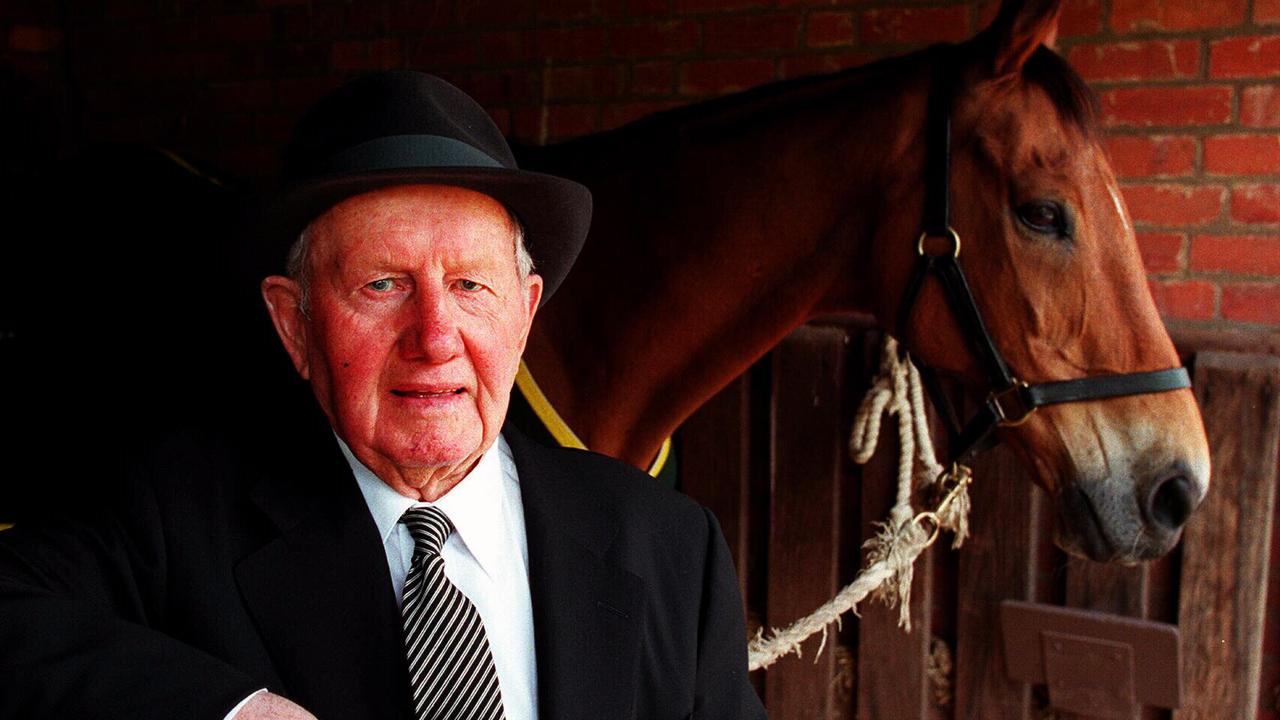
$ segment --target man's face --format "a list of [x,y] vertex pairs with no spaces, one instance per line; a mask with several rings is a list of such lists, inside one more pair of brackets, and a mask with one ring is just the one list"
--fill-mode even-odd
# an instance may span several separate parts
[[519,277],[514,256],[514,226],[504,208],[491,197],[461,188],[417,185],[382,189],[355,196],[331,208],[310,225],[306,263],[310,287],[309,313],[299,307],[299,286],[286,278],[267,278],[262,287],[278,329],[301,375],[311,381],[314,393],[338,433],[363,463],[399,492],[414,496],[446,481],[445,491],[464,476],[497,437],[542,286],[539,276]]

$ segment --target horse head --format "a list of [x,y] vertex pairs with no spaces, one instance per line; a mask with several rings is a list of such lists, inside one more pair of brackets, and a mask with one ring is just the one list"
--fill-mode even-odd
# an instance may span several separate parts
[[[1095,100],[1078,76],[1046,46],[1055,35],[1060,1],[1004,2],[993,24],[972,40],[937,54],[946,60],[933,63],[932,84],[947,83],[950,118],[949,214],[953,237],[922,239],[921,253],[957,253],[983,323],[1013,377],[1031,384],[1089,377],[1148,373],[1179,366],[1179,358],[1153,303],[1129,218],[1094,124]],[[1057,541],[1065,550],[1099,560],[1131,561],[1161,555],[1175,544],[1185,523],[1206,492],[1209,481],[1209,456],[1202,421],[1191,390],[1184,388],[1048,405],[1030,413],[1020,424],[1002,423],[995,432],[1024,458],[1038,481],[1054,498],[1059,518]],[[955,375],[979,398],[993,389],[980,351],[975,353],[972,332],[941,283],[930,279],[922,283],[903,338],[919,361]],[[912,276],[903,237],[926,211],[883,227],[874,248],[886,268],[877,316],[893,320]],[[927,206],[917,182],[898,182],[903,208]],[[920,124],[904,136],[904,155],[927,156]],[[919,173],[925,160],[905,164],[903,173]]]

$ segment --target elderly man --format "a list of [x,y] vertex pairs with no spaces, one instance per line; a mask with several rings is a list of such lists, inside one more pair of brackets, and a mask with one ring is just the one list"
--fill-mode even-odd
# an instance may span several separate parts
[[88,509],[79,522],[17,528],[0,536],[0,717],[255,718],[754,718],[764,714],[747,680],[741,605],[723,538],[710,514],[626,465],[589,453],[540,447],[503,425],[513,381],[534,314],[567,272],[585,237],[591,199],[584,188],[566,180],[518,170],[497,128],[471,99],[441,80],[417,73],[384,73],[357,80],[323,101],[300,123],[286,156],[286,187],[269,212],[269,237],[294,238],[287,275],[264,279],[261,291],[283,346],[324,412],[315,422],[282,423],[268,436],[241,431],[182,433],[158,445],[106,507]]

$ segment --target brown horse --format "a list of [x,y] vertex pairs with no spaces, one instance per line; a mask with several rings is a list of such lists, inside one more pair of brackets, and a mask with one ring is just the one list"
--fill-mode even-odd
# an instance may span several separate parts
[[[525,359],[549,400],[587,446],[645,468],[680,422],[796,327],[819,314],[868,312],[892,332],[913,265],[924,206],[926,105],[941,51],[934,49],[832,75],[787,82],[657,115],[618,130],[527,152],[525,165],[581,180],[597,200],[594,227],[575,269],[536,322]],[[1093,125],[1094,99],[1064,61],[1043,46],[1056,34],[1059,1],[1005,1],[991,27],[966,43],[946,49],[951,95],[951,223],[962,239],[965,272],[990,335],[1016,377],[1033,382],[1166,369],[1179,361],[1150,296],[1127,213]],[[1209,461],[1203,425],[1190,389],[1047,406],[1016,427],[1000,427],[997,436],[1015,447],[1060,507],[1059,545],[1099,560],[1133,561],[1167,552],[1209,485]],[[917,359],[959,378],[979,398],[987,391],[983,372],[937,282],[925,282],[906,341]]]

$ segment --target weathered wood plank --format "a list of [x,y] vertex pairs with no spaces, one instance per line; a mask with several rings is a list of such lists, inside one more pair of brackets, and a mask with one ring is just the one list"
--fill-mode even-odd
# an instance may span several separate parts
[[1248,719],[1256,717],[1257,710],[1273,505],[1275,498],[1277,439],[1280,432],[1280,359],[1258,355],[1203,352],[1196,357],[1195,390],[1204,417],[1211,450],[1213,477],[1209,495],[1189,523],[1184,533],[1179,616],[1184,655],[1184,706],[1173,715],[1180,720]]
[[[807,614],[831,597],[837,589],[839,553],[840,466],[844,461],[840,401],[848,336],[840,329],[803,327],[792,333],[773,353],[772,494],[768,555],[770,579],[767,597],[767,624],[784,626]],[[804,657],[787,656],[766,671],[765,700],[773,720],[827,720],[834,712],[835,654],[830,647],[814,661],[819,642],[815,637],[804,645]]]
[[747,599],[749,565],[748,561],[749,543],[748,523],[750,471],[749,464],[750,440],[749,380],[745,375],[736,379],[706,403],[680,427],[680,479],[682,491],[712,511],[720,523],[736,567],[742,598]]
[[956,720],[1026,720],[1031,717],[1030,687],[1007,679],[1003,650],[999,637],[999,602],[1004,599],[1034,599],[1037,552],[1037,526],[1042,516],[1043,493],[1032,485],[1025,471],[1006,447],[999,447],[983,455],[975,465],[972,492],[971,526],[973,533],[960,552],[960,560],[955,660],[956,674],[955,714]]

